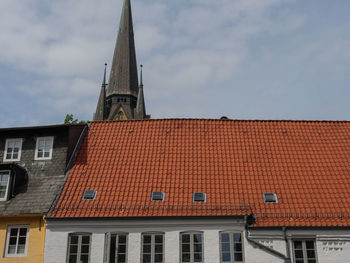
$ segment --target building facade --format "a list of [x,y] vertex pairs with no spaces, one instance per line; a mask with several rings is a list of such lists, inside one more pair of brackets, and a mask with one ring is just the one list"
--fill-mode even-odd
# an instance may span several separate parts
[[77,142],[83,130],[86,125],[54,125],[49,126],[0,129],[0,245],[2,252],[0,262],[11,262],[32,263],[43,262],[46,224],[45,226],[45,216],[55,199],[65,180],[65,174],[68,163],[73,153]]

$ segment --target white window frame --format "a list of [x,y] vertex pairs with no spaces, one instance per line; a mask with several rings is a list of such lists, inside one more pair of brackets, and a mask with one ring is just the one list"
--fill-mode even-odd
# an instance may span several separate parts
[[[36,144],[35,154],[34,159],[37,160],[48,160],[52,159],[53,146],[54,142],[54,138],[53,136],[50,136],[46,137],[37,137]],[[39,143],[40,140],[51,140],[51,145],[48,157],[44,157],[44,153],[43,152],[43,157],[38,157]]]
[[7,201],[8,197],[8,194],[10,182],[11,171],[9,170],[1,170],[1,172],[8,172],[8,179],[6,188],[5,195],[3,198],[0,198],[0,201]]
[[[201,263],[205,262],[204,259],[204,232],[200,231],[186,231],[180,233],[180,262],[183,263],[193,263],[197,262]],[[200,234],[201,236],[201,246],[202,250],[201,252],[202,256],[202,260],[200,261],[195,261],[194,258],[194,254],[196,253],[194,250],[193,234]],[[190,235],[190,243],[184,243],[186,244],[190,244],[190,251],[189,253],[187,252],[184,254],[190,254],[190,261],[183,261],[182,257],[184,252],[183,253],[182,244],[183,246],[182,240],[182,236],[185,235]]]
[[[87,232],[79,232],[75,233],[69,233],[68,236],[67,253],[66,262],[69,263],[70,251],[71,242],[70,241],[72,236],[76,236],[78,237],[77,250],[77,260],[79,259],[81,255],[82,237],[85,236],[89,236],[89,247],[88,258],[88,262],[92,261],[91,260],[91,254],[92,238],[92,234]],[[78,260],[77,262],[79,262]]]
[[[233,231],[227,230],[229,231],[223,231],[219,232],[220,253],[220,262],[224,263],[229,262],[227,263],[238,262],[242,263],[245,261],[244,256],[244,246],[243,233],[239,231],[237,231],[231,230]],[[222,254],[223,254],[222,247],[222,234],[229,234],[229,236],[230,252],[229,250],[231,261],[223,261]],[[241,255],[242,253],[242,261],[235,261],[234,257],[235,253],[239,253],[238,251],[236,252],[234,247],[235,243],[240,243],[242,248]],[[234,242],[233,237],[234,234],[240,234],[241,236],[241,242]],[[225,242],[223,243],[227,243],[229,242]]]
[[[29,229],[30,229],[29,225],[11,225],[13,226],[8,226],[7,230],[6,241],[5,252],[5,256],[6,258],[21,257],[26,257],[27,255],[28,244],[29,234]],[[13,228],[18,228],[18,229],[22,228],[26,228],[27,230],[26,237],[26,241],[25,246],[24,253],[18,254],[9,254],[8,252],[10,236],[11,229],[15,229]],[[16,243],[16,249],[17,251],[19,235],[19,230],[18,233]]]
[[[105,248],[105,257],[104,261],[105,263],[109,263],[110,261],[111,245],[111,241],[112,235],[115,235],[116,237],[116,243],[115,262],[116,262],[120,263],[117,260],[119,255],[121,254],[121,255],[125,254],[125,262],[128,262],[128,233],[124,232],[108,232],[110,233],[106,233]],[[118,246],[120,245],[119,240],[119,236],[126,236],[126,242],[125,244],[126,248],[125,253],[119,253],[118,250]]]
[[[3,161],[5,162],[20,161],[21,157],[22,146],[23,140],[22,138],[12,138],[10,139],[6,139],[5,147],[4,152]],[[7,154],[8,144],[11,142],[19,142],[20,144],[19,148],[18,157],[16,158],[7,159]],[[13,153],[12,151],[12,155],[13,157]]]
[[150,242],[151,248],[151,252],[146,254],[150,254],[151,256],[151,263],[154,263],[155,261],[155,254],[159,254],[160,253],[155,253],[155,236],[158,235],[162,236],[162,259],[161,263],[164,263],[165,261],[165,236],[164,232],[143,232],[141,235],[141,257],[140,262],[143,263],[144,250],[143,252],[144,242],[143,237],[148,235],[151,236],[151,244]]
[[307,253],[306,242],[308,241],[312,241],[314,245],[315,260],[316,263],[318,262],[318,259],[317,246],[315,238],[299,238],[295,237],[297,238],[292,238],[292,244],[293,262],[296,262],[295,251],[295,246],[294,242],[297,241],[302,242],[302,247],[301,251],[302,251],[304,263],[308,261]]

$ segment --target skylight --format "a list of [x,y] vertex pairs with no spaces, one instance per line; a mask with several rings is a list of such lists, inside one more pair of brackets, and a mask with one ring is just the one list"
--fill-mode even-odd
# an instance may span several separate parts
[[164,201],[164,199],[165,193],[163,192],[154,191],[156,192],[152,192],[151,199],[151,201]]
[[206,193],[200,192],[197,192],[193,193],[193,202],[206,202]]
[[278,203],[277,195],[274,193],[264,193],[263,196],[264,203]]
[[98,191],[92,190],[85,190],[83,194],[83,196],[82,200],[94,200],[96,198],[97,192]]

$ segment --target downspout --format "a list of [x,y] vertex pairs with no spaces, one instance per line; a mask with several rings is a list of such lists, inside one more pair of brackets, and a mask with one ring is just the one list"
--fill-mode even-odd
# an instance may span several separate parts
[[[277,257],[285,261],[283,262],[286,263],[291,263],[291,258],[288,256],[286,256],[278,251],[275,250],[270,248],[270,247],[264,245],[249,237],[249,234],[248,227],[254,223],[255,221],[255,216],[251,214],[251,215],[245,217],[246,224],[245,225],[245,234],[246,238],[249,243],[258,247],[263,250],[264,250]],[[289,245],[286,234],[286,230],[284,226],[282,229],[282,230],[284,233],[284,237],[286,242],[287,254],[288,255],[290,255],[290,250]]]

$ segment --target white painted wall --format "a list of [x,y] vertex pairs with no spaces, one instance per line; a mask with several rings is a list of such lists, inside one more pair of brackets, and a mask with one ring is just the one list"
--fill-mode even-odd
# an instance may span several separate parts
[[[180,263],[180,233],[184,231],[202,231],[204,234],[204,263],[216,263],[220,262],[219,244],[219,232],[229,230],[238,231],[243,234],[244,241],[243,245],[245,261],[251,263],[255,262],[264,263],[282,263],[282,260],[248,243],[245,237],[244,224],[243,220],[231,219],[192,219],[143,220],[101,220],[75,221],[63,220],[59,221],[53,220],[47,220],[45,251],[44,263],[65,263],[67,250],[68,234],[76,232],[87,232],[92,233],[91,258],[90,263],[103,263],[105,232],[128,232],[128,263],[141,263],[141,233],[146,232],[158,231],[165,233],[165,263]],[[335,263],[350,262],[350,230],[288,230],[287,235],[289,240],[295,237],[310,237],[316,239],[318,258],[318,263]],[[261,242],[282,253],[286,254],[286,245],[284,240],[282,231],[274,230],[255,230],[250,232],[251,237]]]

